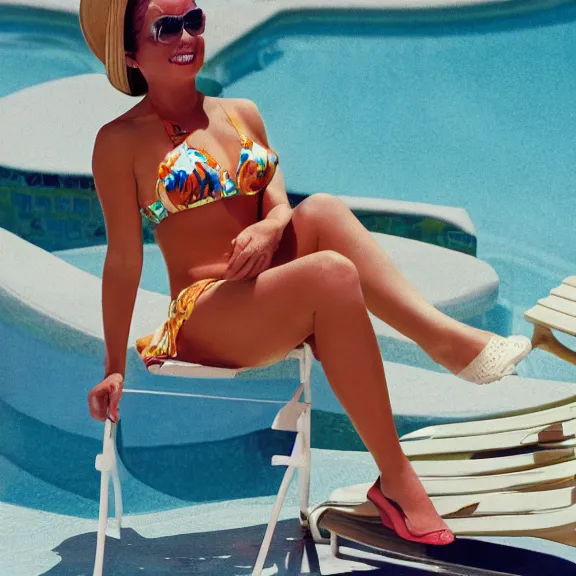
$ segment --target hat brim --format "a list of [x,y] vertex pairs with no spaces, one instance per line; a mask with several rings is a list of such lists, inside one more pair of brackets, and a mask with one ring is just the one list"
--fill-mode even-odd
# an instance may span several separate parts
[[146,83],[140,72],[136,69],[128,69],[124,45],[124,26],[125,16],[128,0],[81,0],[79,15],[81,29],[89,47],[99,60],[105,64],[107,76],[111,84],[117,89],[125,94],[134,96],[143,94],[146,90]]

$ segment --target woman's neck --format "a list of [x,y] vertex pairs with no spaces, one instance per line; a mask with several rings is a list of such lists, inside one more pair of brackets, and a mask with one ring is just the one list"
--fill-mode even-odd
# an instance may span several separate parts
[[164,86],[158,91],[148,90],[147,98],[151,106],[159,117],[164,120],[176,123],[185,128],[188,123],[198,116],[199,111],[203,110],[204,99],[204,95],[196,89],[195,83],[190,84],[185,87],[180,86],[178,89],[171,89]]

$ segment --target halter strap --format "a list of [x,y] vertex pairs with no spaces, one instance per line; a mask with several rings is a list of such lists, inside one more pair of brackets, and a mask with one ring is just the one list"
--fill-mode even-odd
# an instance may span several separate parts
[[[186,130],[176,123],[169,120],[163,120],[157,112],[156,112],[163,125],[166,132],[175,147],[181,144],[187,137],[191,133]],[[244,141],[244,137],[239,128],[238,124],[229,114],[224,106],[219,101],[219,104],[231,125],[233,126],[242,142]]]

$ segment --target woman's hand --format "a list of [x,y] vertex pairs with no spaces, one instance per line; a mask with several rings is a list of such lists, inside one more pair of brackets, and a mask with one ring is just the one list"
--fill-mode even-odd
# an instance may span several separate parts
[[224,280],[238,280],[251,279],[256,277],[270,266],[274,254],[282,236],[283,228],[276,220],[262,220],[245,228],[232,242],[232,249],[228,264],[228,268],[224,276]]
[[118,408],[122,394],[124,379],[121,374],[115,373],[110,375],[92,389],[88,396],[88,403],[91,416],[97,420],[104,421],[108,415],[114,422],[118,422],[119,414]]

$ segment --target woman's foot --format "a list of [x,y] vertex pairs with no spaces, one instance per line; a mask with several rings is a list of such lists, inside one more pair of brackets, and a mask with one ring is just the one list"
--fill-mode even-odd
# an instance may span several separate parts
[[[389,470],[379,478],[368,494],[369,499],[380,509],[383,522],[388,515],[389,521],[395,526],[387,526],[392,528],[402,537],[409,539],[421,537],[428,534],[446,532],[439,535],[440,543],[448,543],[453,540],[453,535],[444,521],[439,515],[435,509],[419,478],[407,458],[403,457],[403,463],[400,469]],[[379,494],[387,499],[391,506],[401,508],[401,513],[395,512],[378,498]],[[409,534],[402,534],[398,528],[399,521],[405,525]]]
[[369,490],[367,496],[370,501],[377,507],[383,525],[393,530],[402,538],[407,540],[424,544],[435,545],[446,545],[452,543],[456,538],[449,528],[440,528],[425,532],[417,532],[411,527],[411,523],[401,507],[397,503],[383,495],[380,484],[380,478],[378,478],[374,485]]
[[465,332],[455,337],[449,342],[436,347],[431,353],[431,357],[440,364],[462,379],[478,384],[485,384],[493,382],[513,373],[516,365],[528,355],[532,348],[530,339],[523,336],[511,336],[506,338],[486,331],[471,328]]
[[467,367],[458,374],[460,378],[476,384],[486,384],[497,381],[506,376],[513,374],[517,364],[527,356],[533,348],[530,339],[524,336],[511,336],[507,338],[494,335],[483,350]]

